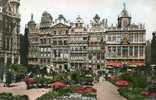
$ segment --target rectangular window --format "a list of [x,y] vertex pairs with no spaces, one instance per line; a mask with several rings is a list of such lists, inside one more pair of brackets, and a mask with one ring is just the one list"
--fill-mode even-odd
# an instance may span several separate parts
[[92,53],[89,53],[89,60],[93,59],[92,58]]
[[123,46],[123,51],[122,49],[123,57],[128,57],[128,47],[127,46]]
[[143,57],[144,51],[144,50],[143,46],[140,46],[140,56]]
[[58,43],[60,45],[62,45],[62,40],[59,40]]
[[64,45],[67,45],[67,40],[64,40]]
[[87,37],[83,37],[83,40],[87,40]]
[[137,57],[138,57],[138,47],[135,46],[134,49],[134,56]]
[[103,53],[102,52],[101,57],[102,60],[105,59],[105,54]]
[[55,39],[53,42],[53,45],[57,45],[57,41]]
[[100,60],[100,53],[97,53],[97,60]]
[[111,47],[108,47],[108,51],[111,52]]
[[55,49],[54,52],[54,57],[57,57],[57,53]]
[[121,56],[121,47],[119,46],[117,47],[118,51],[118,55]]
[[111,41],[111,36],[108,36],[108,41]]
[[114,54],[116,51],[116,47],[114,47],[116,46],[112,47],[113,51]]
[[129,37],[129,41],[132,42],[133,42],[133,34],[130,34]]
[[129,56],[133,56],[133,46],[130,46],[129,49]]
[[116,40],[116,35],[113,35],[112,37],[112,41],[115,42]]

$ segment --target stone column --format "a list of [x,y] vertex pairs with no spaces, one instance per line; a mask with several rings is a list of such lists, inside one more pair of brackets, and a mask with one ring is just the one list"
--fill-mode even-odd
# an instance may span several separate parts
[[128,45],[128,58],[130,55],[130,47]]
[[14,55],[12,55],[12,59],[11,63],[14,64],[14,59],[15,59]]
[[20,64],[20,59],[21,59],[19,55],[18,60],[18,64]]
[[135,46],[133,46],[133,57],[135,54],[134,53],[135,51],[134,50]]
[[80,68],[79,63],[77,63],[77,66],[79,70]]
[[7,37],[5,37],[5,49],[8,45],[7,44]]
[[143,58],[145,59],[146,48],[147,47],[143,46]]
[[4,68],[3,72],[4,70],[3,75],[3,82],[6,82],[6,68],[7,64],[8,60],[7,62],[8,59],[6,58],[8,58],[7,55],[8,54],[5,54],[4,63]]
[[138,58],[140,58],[140,47],[138,45]]
[[116,46],[116,56],[118,56],[118,46]]
[[7,54],[5,54],[4,64],[7,65]]

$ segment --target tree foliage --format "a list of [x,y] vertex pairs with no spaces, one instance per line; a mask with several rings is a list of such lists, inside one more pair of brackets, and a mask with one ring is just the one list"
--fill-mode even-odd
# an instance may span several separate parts
[[11,71],[12,72],[16,75],[20,75],[25,74],[26,70],[26,67],[23,66],[19,64],[11,64],[9,67],[9,68]]

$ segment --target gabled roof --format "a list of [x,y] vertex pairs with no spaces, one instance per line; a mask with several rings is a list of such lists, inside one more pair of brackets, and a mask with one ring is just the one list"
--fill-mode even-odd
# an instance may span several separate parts
[[66,24],[60,23],[56,23],[58,24],[55,24],[51,27],[59,28],[63,28],[64,27],[69,28],[70,26]]

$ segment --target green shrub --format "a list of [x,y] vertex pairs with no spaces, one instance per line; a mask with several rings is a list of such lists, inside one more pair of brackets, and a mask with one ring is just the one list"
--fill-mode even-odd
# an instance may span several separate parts
[[0,100],[29,100],[28,96],[26,95],[21,95],[23,96],[17,95],[14,96],[12,93],[1,93],[0,96]]
[[6,83],[5,81],[6,86],[8,86],[9,87],[12,82],[12,74],[9,70],[6,74]]
[[21,95],[23,96],[18,95],[16,97],[15,95],[15,100],[29,100],[28,96],[26,95]]
[[61,80],[64,81],[65,80],[62,75],[58,75],[60,74],[56,75],[55,75],[53,79],[53,81]]
[[47,93],[36,99],[39,100],[53,100],[53,98],[60,96],[62,96],[66,93],[71,92],[71,90],[67,88],[65,89],[54,91],[50,91]]
[[96,93],[90,93],[86,94],[83,94],[83,96],[92,97],[96,98]]
[[53,79],[48,77],[35,77],[34,79],[37,85],[37,86],[41,87],[46,86],[51,83],[52,83]]
[[121,88],[118,90],[120,94],[121,95],[127,98],[129,99],[127,100],[147,100],[147,97],[145,97],[140,94],[142,90],[141,88],[137,88],[131,89],[131,87],[124,87],[122,88]]
[[128,80],[132,86],[134,88],[138,87],[139,88],[144,88],[148,85],[147,84],[145,77],[144,77],[141,75],[137,75],[136,73],[132,73],[132,74],[127,73],[122,75],[118,78],[120,79],[123,80]]

